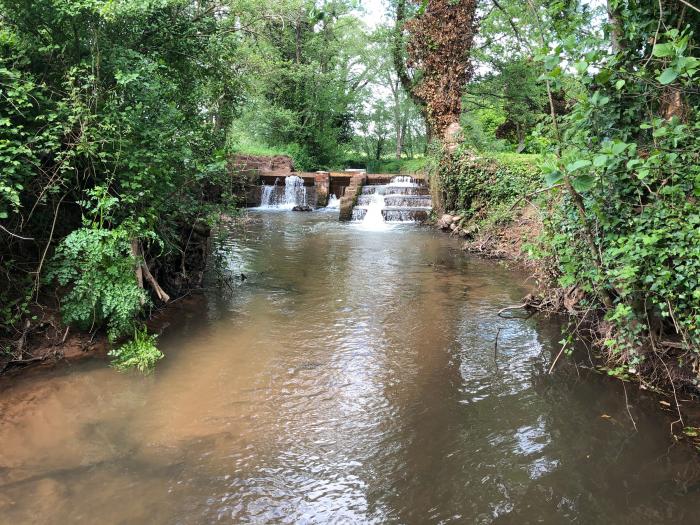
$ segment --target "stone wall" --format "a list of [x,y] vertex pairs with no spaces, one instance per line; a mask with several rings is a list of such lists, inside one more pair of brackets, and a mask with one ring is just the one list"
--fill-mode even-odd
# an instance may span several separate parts
[[357,197],[361,191],[362,186],[366,185],[367,177],[366,173],[352,173],[349,184],[345,191],[343,196],[340,200],[340,214],[339,219],[342,221],[350,221],[352,218],[352,209],[356,203]]
[[255,177],[262,175],[286,176],[294,172],[294,165],[291,157],[281,155],[277,156],[236,155],[231,155],[229,162],[229,168],[230,172],[245,175],[251,175]]

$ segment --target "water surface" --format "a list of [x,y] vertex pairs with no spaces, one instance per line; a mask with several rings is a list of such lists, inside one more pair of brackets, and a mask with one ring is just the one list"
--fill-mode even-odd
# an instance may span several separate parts
[[637,395],[634,385],[627,386],[638,431],[634,430],[625,406],[622,385],[562,362],[553,376],[545,374],[561,339],[559,324],[554,319],[504,320],[495,315],[500,308],[517,303],[528,290],[526,277],[494,262],[464,256],[453,238],[418,226],[399,226],[376,232],[337,222],[331,213],[252,212],[253,222],[231,233],[216,251],[235,281],[214,286],[203,299],[173,315],[159,342],[166,356],[152,377],[116,373],[95,359],[0,383],[0,523],[104,523],[194,524],[205,523],[412,524],[449,523],[672,523],[697,521],[700,481],[697,459],[688,448],[671,444],[668,419],[655,409],[656,400]]

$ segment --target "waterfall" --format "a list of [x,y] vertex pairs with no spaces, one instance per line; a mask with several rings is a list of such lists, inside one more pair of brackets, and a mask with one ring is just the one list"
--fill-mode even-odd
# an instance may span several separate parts
[[418,187],[418,184],[413,182],[412,177],[408,176],[397,176],[392,178],[388,186],[395,187]]
[[372,199],[369,205],[367,206],[365,214],[360,226],[364,229],[377,231],[378,230],[384,230],[389,228],[384,218],[383,211],[385,207],[384,196],[380,193],[376,193],[372,195]]
[[306,189],[304,186],[304,180],[298,176],[292,175],[285,178],[285,201],[283,207],[292,209],[295,206],[307,206],[307,196]]
[[335,194],[331,194],[329,197],[327,207],[329,209],[339,209],[340,205],[340,199],[337,198]]
[[266,208],[274,206],[276,195],[277,185],[279,178],[276,178],[273,185],[262,185],[261,200],[260,207],[264,207]]
[[429,194],[429,189],[421,179],[414,179],[409,176],[393,176],[388,184],[371,184],[363,186],[362,190],[352,211],[352,220],[358,222],[363,229],[380,230],[389,228],[388,224],[422,222],[428,219],[429,214],[432,209],[432,200]]
[[280,192],[282,188],[277,185],[278,178],[273,185],[262,185],[260,208],[277,209],[291,209],[295,206],[307,206],[307,192],[303,178],[295,175],[290,175],[285,178],[284,193]]

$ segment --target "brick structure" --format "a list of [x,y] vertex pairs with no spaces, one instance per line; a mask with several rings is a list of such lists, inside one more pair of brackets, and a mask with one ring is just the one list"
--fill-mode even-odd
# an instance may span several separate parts
[[322,207],[326,206],[328,204],[330,181],[330,173],[323,171],[316,171],[314,179],[315,179],[315,183],[317,199],[317,206]]
[[340,212],[339,219],[342,221],[350,221],[352,218],[352,211],[357,199],[357,195],[361,192],[361,189],[367,181],[367,173],[353,173],[350,178],[350,182],[348,186],[345,190],[344,195],[340,200]]

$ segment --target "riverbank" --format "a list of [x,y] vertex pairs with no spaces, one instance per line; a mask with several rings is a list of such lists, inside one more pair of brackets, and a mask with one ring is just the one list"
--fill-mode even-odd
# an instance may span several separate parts
[[[672,428],[674,435],[694,440],[700,432],[697,428],[699,399],[697,355],[684,348],[684,342],[673,339],[670,334],[659,342],[658,336],[640,335],[636,352],[644,357],[634,359],[629,352],[621,352],[616,346],[621,335],[613,309],[597,301],[584,282],[572,280],[566,274],[566,255],[557,244],[567,237],[552,219],[564,199],[561,195],[546,191],[542,177],[532,156],[478,157],[470,155],[444,157],[439,170],[440,191],[449,211],[438,215],[435,227],[460,240],[463,251],[504,261],[530,272],[530,280],[537,285],[537,293],[528,295],[514,305],[535,312],[566,315],[570,319],[569,327],[564,333],[562,353],[569,354],[577,344],[582,344],[597,356],[590,364],[597,371],[625,383],[636,384],[640,390],[657,392],[661,409],[670,411],[676,416]],[[618,309],[625,303],[619,299]]]
[[[37,321],[25,341],[22,359],[14,359],[7,354],[0,356],[0,381],[9,381],[42,370],[63,365],[74,365],[84,360],[97,359],[103,361],[108,360],[108,352],[121,344],[123,340],[111,342],[103,331],[92,333],[62,325],[58,311],[45,308],[43,319]],[[157,335],[162,333],[174,319],[202,304],[203,296],[201,290],[187,292],[152,311],[143,323],[149,332]]]

